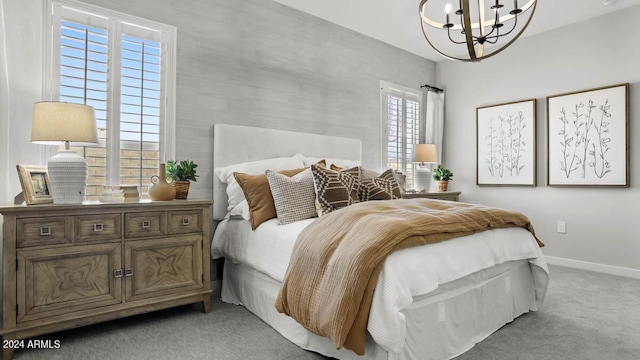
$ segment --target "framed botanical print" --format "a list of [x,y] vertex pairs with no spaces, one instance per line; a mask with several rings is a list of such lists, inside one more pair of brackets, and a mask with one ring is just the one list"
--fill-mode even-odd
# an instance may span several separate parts
[[17,168],[21,186],[23,191],[24,199],[27,205],[52,203],[53,199],[51,195],[47,170],[46,166],[17,165]]
[[628,187],[630,183],[629,161],[629,83],[551,96],[547,97],[547,183],[551,186],[589,186]]
[[477,108],[477,122],[476,126],[477,140],[477,185],[536,186],[536,99],[525,100]]

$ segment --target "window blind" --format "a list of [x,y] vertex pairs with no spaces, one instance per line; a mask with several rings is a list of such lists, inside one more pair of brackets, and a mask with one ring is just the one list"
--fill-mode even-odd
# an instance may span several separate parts
[[109,59],[108,42],[108,30],[76,23],[69,21],[61,20],[60,27],[60,56],[59,101],[83,104],[94,106],[99,139],[98,147],[73,147],[76,151],[86,158],[88,165],[88,174],[86,196],[88,200],[96,200],[102,191],[106,182],[106,153],[108,90],[108,63]]
[[413,188],[415,183],[415,166],[412,161],[414,144],[419,143],[420,125],[419,119],[420,109],[420,100],[417,94],[408,93],[391,87],[382,87],[383,99],[383,109],[385,128],[386,154],[386,162],[385,166],[406,174],[406,182],[405,187],[408,189]]
[[120,159],[120,184],[138,184],[146,190],[147,179],[157,173],[159,154],[160,122],[161,104],[161,46],[160,42],[123,34],[121,42],[120,121],[120,145],[122,149]]
[[138,185],[142,197],[146,197],[151,176],[158,173],[160,154],[172,157],[175,145],[174,131],[175,125],[175,41],[176,31],[174,27],[87,4],[64,0],[46,0],[46,25],[51,43],[46,45],[46,52],[51,62],[45,68],[45,93],[50,94],[52,100],[86,104],[95,107],[99,139],[98,146],[72,147],[86,158],[89,166],[87,200],[97,200],[106,185]]

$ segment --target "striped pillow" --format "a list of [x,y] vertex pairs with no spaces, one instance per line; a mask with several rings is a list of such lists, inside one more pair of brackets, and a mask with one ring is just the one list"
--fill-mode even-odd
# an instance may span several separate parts
[[360,184],[359,180],[360,168],[356,167],[339,171],[328,169],[312,164],[311,167],[317,200],[320,207],[318,215],[323,215],[355,203],[359,202],[358,192]]
[[360,201],[379,200],[385,200],[398,199],[402,197],[399,185],[396,180],[392,169],[388,169],[380,175],[363,179],[360,184],[358,196]]

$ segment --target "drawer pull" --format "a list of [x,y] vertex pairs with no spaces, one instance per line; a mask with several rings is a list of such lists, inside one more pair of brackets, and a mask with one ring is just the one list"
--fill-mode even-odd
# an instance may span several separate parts
[[104,229],[104,227],[102,223],[95,223],[97,224],[93,224],[93,231],[96,232],[102,232]]
[[114,270],[114,277],[117,278],[122,278],[123,276],[123,270],[121,269],[118,269]]
[[131,277],[133,274],[133,269],[131,268],[126,268],[125,271],[125,276],[127,277]]
[[40,228],[40,236],[50,236],[51,234],[51,227],[49,226],[43,226],[41,227]]
[[182,220],[182,225],[185,226],[186,226],[190,225],[190,219],[188,217],[184,217]]
[[142,223],[142,228],[145,229],[149,229],[151,225],[150,221],[148,220],[143,220]]

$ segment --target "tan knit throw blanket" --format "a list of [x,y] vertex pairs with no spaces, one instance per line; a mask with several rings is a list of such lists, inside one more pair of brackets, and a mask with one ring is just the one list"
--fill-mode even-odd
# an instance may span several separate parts
[[[383,264],[387,256],[394,251],[418,245],[433,243],[496,228],[513,227],[523,227],[535,235],[528,218],[517,212],[471,204],[422,199],[371,201],[350,206],[323,216],[303,230],[298,237],[283,284],[275,304],[277,310],[290,316],[311,332],[329,338],[338,349],[344,346],[360,355],[364,354],[367,322],[374,289]],[[539,241],[539,246],[545,246]]]

